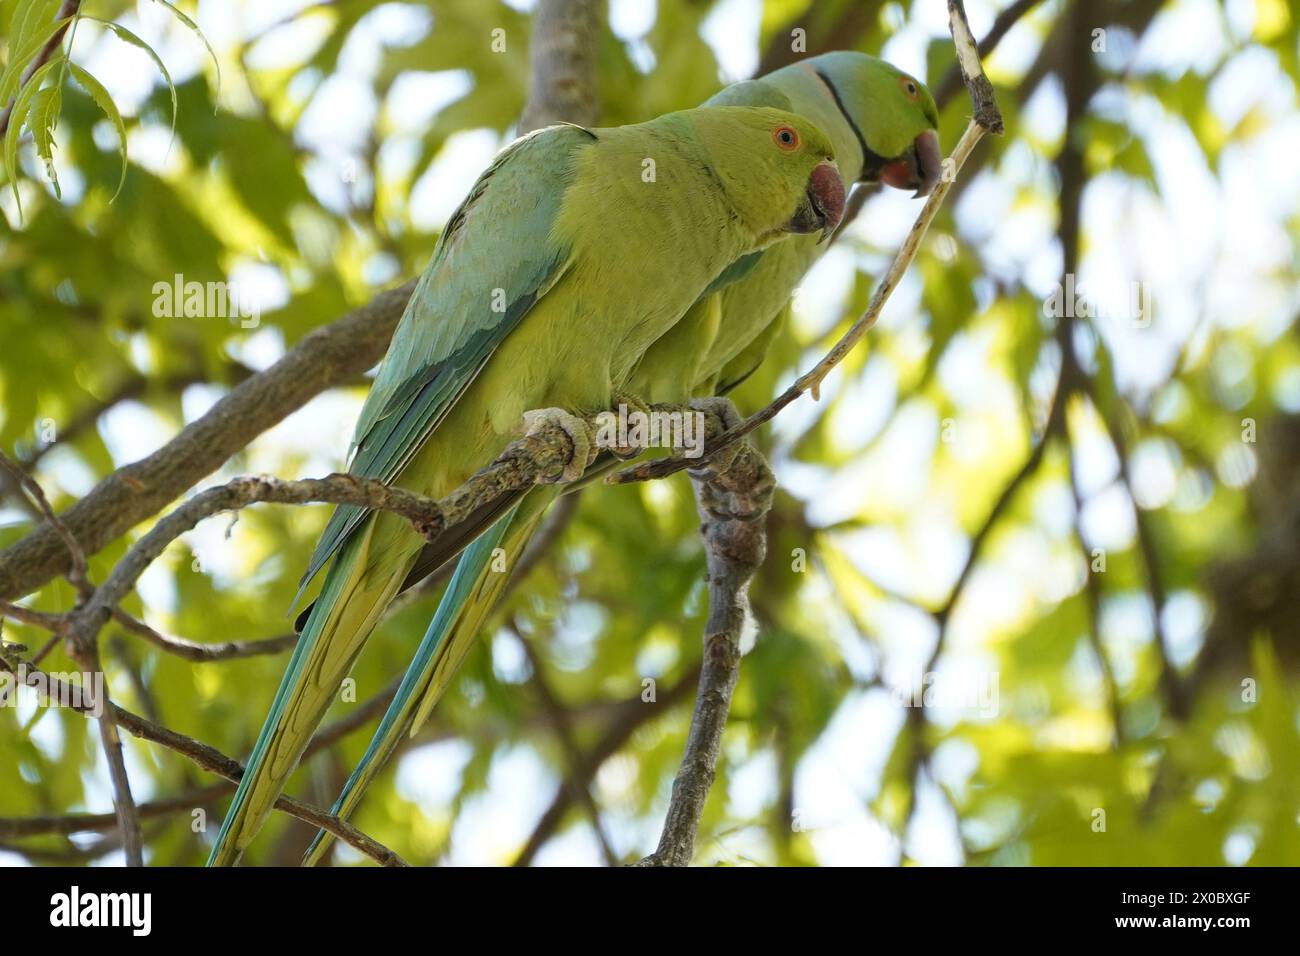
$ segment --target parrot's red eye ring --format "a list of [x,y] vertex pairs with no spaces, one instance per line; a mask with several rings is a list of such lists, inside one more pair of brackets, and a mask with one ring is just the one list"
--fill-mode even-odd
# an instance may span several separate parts
[[910,77],[904,75],[899,78],[899,82],[900,86],[908,97],[913,100],[916,100],[919,94],[919,88],[917,82]]
[[798,148],[800,141],[798,133],[792,128],[788,126],[781,126],[773,130],[773,137],[774,141],[779,148],[785,151],[792,151]]

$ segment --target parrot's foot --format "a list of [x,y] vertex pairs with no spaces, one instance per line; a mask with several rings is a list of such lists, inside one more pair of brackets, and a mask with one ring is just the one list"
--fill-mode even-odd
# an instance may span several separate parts
[[[724,396],[692,399],[689,404],[692,409],[716,417],[720,422],[724,431],[728,431],[744,423],[744,419],[730,399]],[[700,469],[687,469],[693,477],[706,479],[728,470],[748,439],[742,438],[723,449]]]
[[537,479],[538,483],[569,483],[579,480],[594,460],[598,451],[591,425],[584,419],[559,408],[551,407],[524,412],[523,420],[526,435],[533,435],[552,424],[557,425],[569,438],[572,444],[573,454],[561,473],[555,477]]
[[[638,430],[630,428],[630,423],[639,420],[647,423],[652,421],[653,406],[637,396],[630,393],[615,390],[611,395],[612,412],[604,413],[613,416],[614,435],[626,437]],[[622,445],[616,441],[602,442],[602,448],[620,460],[625,461],[634,458],[646,450],[647,445],[634,441]]]

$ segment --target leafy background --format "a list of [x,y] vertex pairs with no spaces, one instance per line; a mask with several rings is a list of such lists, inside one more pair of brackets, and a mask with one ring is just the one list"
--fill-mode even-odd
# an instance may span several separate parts
[[[760,437],[781,481],[766,564],[752,587],[754,629],[696,856],[700,864],[1280,864],[1300,862],[1300,339],[1297,9],[1279,0],[1070,3],[1031,4],[988,61],[1009,134],[983,142],[868,344]],[[127,137],[125,180],[114,122],[77,82],[62,84],[52,138],[24,133],[0,205],[0,434],[63,509],[116,467],[144,456],[307,333],[423,268],[442,222],[511,130],[527,97],[528,2],[180,3],[204,40],[160,4],[90,1],[82,12],[122,25],[156,52],[175,85],[175,99],[151,55],[90,19],[78,23],[71,60],[104,83]],[[653,848],[687,726],[703,618],[703,561],[688,484],[591,489],[553,517],[547,550],[517,585],[434,718],[375,786],[354,822],[414,863],[596,863],[632,860]],[[805,29],[810,52],[845,47],[880,53],[936,83],[953,62],[943,2],[613,0],[598,56],[602,124],[614,125],[697,104],[724,83],[791,61],[790,30]],[[147,573],[127,608],[165,632],[201,642],[276,636],[326,509],[263,506],[205,523]],[[201,665],[178,659],[111,627],[105,630],[108,678],[123,705],[242,758],[250,748],[285,664],[283,655]],[[752,411],[817,358],[857,315],[920,204],[896,193],[875,197],[804,284],[768,363],[735,397]],[[0,712],[3,817],[109,810],[111,797],[97,736],[80,715],[23,701]],[[295,478],[339,469],[365,381],[314,399],[203,483],[259,471]],[[399,675],[436,604],[436,588],[391,616],[356,667],[357,702],[336,704],[341,719]],[[155,316],[153,285],[174,277],[235,282],[262,307],[259,324]],[[192,792],[211,781],[175,754],[127,738],[132,787],[142,802]],[[205,802],[211,825],[196,834],[188,808],[145,821],[148,862],[201,863],[224,803]],[[3,862],[120,862],[112,832],[14,839],[0,847]],[[327,806],[368,740],[369,723],[300,768],[290,792]],[[998,687],[996,712],[957,698],[904,709],[890,690],[926,670],[945,688]],[[1082,232],[1076,278],[1098,314],[1061,318],[1043,305],[1060,286],[1071,222]],[[249,854],[253,863],[296,863],[311,831],[278,815]],[[1049,427],[1053,390],[1067,353],[1088,382]],[[0,547],[24,535],[32,518],[4,485]],[[75,595],[60,581],[31,596],[32,607],[64,611]],[[956,142],[969,106],[958,94],[942,114],[942,141]],[[1135,281],[1151,294],[1150,323],[1134,321],[1122,302]],[[968,3],[976,36],[986,33],[1001,5]],[[126,548],[120,540],[91,560],[100,581]],[[39,647],[43,634],[5,621],[5,638]],[[1083,181],[1063,189],[1067,151],[1081,157]],[[0,20],[12,41],[16,0],[4,0]],[[58,649],[44,667],[74,670]]]

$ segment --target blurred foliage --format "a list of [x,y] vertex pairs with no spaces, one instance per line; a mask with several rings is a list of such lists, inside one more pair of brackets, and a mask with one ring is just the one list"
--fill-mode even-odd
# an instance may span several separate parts
[[[1061,1],[1030,12],[989,62],[1009,134],[982,144],[879,328],[827,383],[821,403],[801,402],[761,437],[784,485],[771,518],[769,559],[751,589],[757,641],[745,658],[719,774],[698,841],[699,862],[790,864],[891,860],[983,864],[1300,863],[1300,483],[1297,305],[1297,197],[1291,193],[1276,269],[1244,279],[1235,321],[1194,294],[1205,315],[1174,332],[1169,374],[1140,380],[1119,372],[1145,344],[1083,317],[1073,336],[1095,400],[1073,399],[1066,411],[1069,442],[1055,441],[991,526],[958,601],[946,606],[970,546],[1041,434],[1061,353],[1033,252],[1004,244],[1006,222],[1039,223],[1059,274],[1057,153],[1075,136],[1091,187],[1119,181],[1134,205],[1166,211],[1190,202],[1151,150],[1162,134],[1191,138],[1211,186],[1223,183],[1225,157],[1264,139],[1296,147],[1297,12],[1282,1],[1096,4],[1092,16],[1111,31],[1084,122],[1063,129]],[[105,106],[73,82],[62,87],[53,139],[16,137],[18,174],[0,197],[0,444],[27,459],[59,509],[202,413],[229,387],[314,329],[423,267],[437,235],[409,202],[423,182],[458,198],[477,170],[450,179],[440,165],[477,129],[504,143],[526,97],[529,14],[502,2],[340,0],[271,16],[254,4],[179,7],[198,19],[214,49],[156,4],[101,1],[84,9],[143,38],[167,66],[178,103],[150,56],[90,19],[80,22],[72,59],[109,84],[128,142],[126,178]],[[590,489],[501,611],[432,721],[376,785],[353,822],[412,861],[511,862],[572,769],[537,680],[568,708],[578,747],[605,760],[591,784],[614,855],[630,859],[652,848],[687,727],[704,612],[703,563],[689,486],[677,480],[653,486]],[[165,632],[202,642],[283,634],[286,605],[326,516],[323,508],[256,508],[210,523],[172,546],[127,607]],[[240,758],[248,752],[285,666],[283,655],[195,665],[106,628],[108,678],[121,704]],[[660,0],[642,36],[605,35],[599,55],[602,122],[611,126],[694,105],[719,88],[720,66],[705,35],[737,5]],[[0,707],[0,774],[3,817],[102,811],[111,805],[97,735],[75,713]],[[736,402],[752,411],[821,354],[862,309],[899,233],[871,223],[911,216],[904,198],[874,198],[816,275],[833,300],[801,308]],[[792,60],[790,30],[805,29],[809,49],[918,50],[935,84],[952,61],[940,3],[767,0],[756,52],[764,69]],[[256,470],[298,477],[339,468],[364,383],[356,383],[261,437],[209,482]],[[255,277],[281,301],[257,324],[156,315],[154,285],[178,275],[202,282]],[[355,668],[356,702],[339,702],[331,718],[343,718],[400,674],[436,604],[436,589],[392,615]],[[887,686],[927,662],[943,629],[939,673],[997,678],[998,712],[900,709]],[[129,739],[127,753],[137,800],[168,798],[211,782],[176,754]],[[368,741],[369,723],[306,764],[290,790],[327,806]],[[196,865],[208,851],[186,812],[145,821],[150,862]],[[1213,99],[1224,76],[1262,59],[1283,87],[1228,120]],[[602,860],[583,806],[568,802],[541,861]],[[278,814],[251,852],[251,862],[295,863],[311,832]],[[1137,55],[1166,17],[1204,33],[1193,55]],[[87,835],[22,840],[29,850],[95,858],[114,849]],[[0,547],[22,537],[32,520],[11,496],[0,527]],[[65,610],[74,597],[66,582],[52,582],[29,600],[37,609]],[[969,111],[961,94],[942,113],[942,141],[955,143]],[[346,137],[308,135],[311,116],[342,111]],[[420,101],[430,77],[454,92],[414,119],[406,113]],[[122,540],[92,558],[91,576],[102,581],[128,544]],[[40,648],[44,634],[6,621],[5,638]],[[1191,699],[1185,714],[1169,699],[1166,668]],[[58,648],[42,664],[54,672],[74,669]],[[978,34],[996,11],[970,2]],[[111,81],[127,62],[145,88]],[[646,678],[654,678],[659,703],[640,703]],[[17,0],[3,0],[0,23],[10,27]],[[1084,216],[1085,257],[1096,217]]]

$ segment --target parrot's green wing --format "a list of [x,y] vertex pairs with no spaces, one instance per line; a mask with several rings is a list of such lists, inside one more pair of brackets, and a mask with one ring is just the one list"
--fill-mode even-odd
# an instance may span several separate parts
[[[429,265],[416,288],[365,403],[356,428],[350,473],[392,482],[489,359],[495,349],[564,272],[570,250],[556,245],[551,232],[565,192],[553,188],[538,199],[537,181],[570,179],[575,149],[596,137],[578,126],[549,127],[521,139],[502,152],[481,177],[445,227]],[[341,506],[333,513],[300,583],[300,592],[347,540],[367,512],[361,507]],[[506,219],[524,226],[505,235],[475,237],[476,241],[462,241],[480,222],[486,226]],[[534,207],[522,222],[517,211],[521,203]]]

